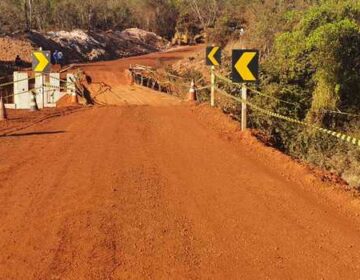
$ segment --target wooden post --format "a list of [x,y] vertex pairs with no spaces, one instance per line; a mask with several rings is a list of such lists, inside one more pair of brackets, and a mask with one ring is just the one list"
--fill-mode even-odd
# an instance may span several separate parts
[[211,66],[211,101],[210,99],[211,103],[211,107],[214,107],[215,105],[215,66]]
[[247,107],[246,103],[247,97],[247,88],[245,83],[243,83],[242,86],[242,104],[241,121],[241,130],[244,131],[247,129]]

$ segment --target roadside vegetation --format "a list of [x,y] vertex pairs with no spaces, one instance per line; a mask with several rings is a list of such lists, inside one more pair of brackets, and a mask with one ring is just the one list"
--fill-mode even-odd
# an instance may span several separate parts
[[[250,5],[245,11],[242,18],[246,31],[243,36],[223,31],[231,28],[228,15],[224,14],[216,24],[213,40],[220,44],[233,46],[235,41],[243,47],[260,49],[262,54],[261,64],[262,74],[260,82],[257,86],[259,90],[277,99],[256,95],[252,96],[252,101],[262,108],[352,136],[360,138],[360,1],[346,0],[298,1],[277,1],[263,1]],[[354,187],[360,187],[360,146],[355,146],[309,128],[306,128],[258,113],[254,111],[250,118],[252,127],[260,130],[271,144],[294,157],[307,161],[338,174]],[[229,51],[224,61],[230,62]],[[225,38],[221,34],[229,34]]]
[[[274,37],[274,43],[271,50],[262,63],[263,67],[263,75],[260,87],[264,91],[285,100],[298,104],[297,108],[291,108],[291,105],[281,102],[272,103],[267,100],[267,107],[280,112],[286,112],[299,119],[327,128],[360,138],[360,1],[324,1],[320,4],[314,5],[299,13],[287,12],[282,15],[284,26],[288,26],[292,29],[282,31]],[[292,155],[304,159],[340,174],[347,181],[355,186],[360,186],[360,148],[334,140],[334,138],[322,134],[318,135],[310,129],[299,129],[283,122],[270,126],[267,119],[260,119],[255,125],[267,131],[272,137],[276,146],[280,147]],[[264,100],[258,100],[265,106]]]

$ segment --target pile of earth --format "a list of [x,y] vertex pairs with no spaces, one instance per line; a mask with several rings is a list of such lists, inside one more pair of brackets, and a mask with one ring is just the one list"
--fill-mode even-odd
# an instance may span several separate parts
[[60,45],[62,49],[77,53],[75,54],[85,61],[104,60],[139,55],[166,49],[169,44],[166,40],[154,33],[135,28],[131,28],[123,31],[91,32],[87,33],[82,30],[74,30],[70,32],[65,31],[53,32],[49,32],[45,34],[46,38]]
[[162,50],[166,49],[169,45],[169,42],[154,33],[135,28],[131,28],[123,31],[96,31],[86,32],[82,30],[64,31],[54,31],[43,33],[38,32],[18,33],[0,37],[0,65],[4,66],[13,63],[16,55],[20,55],[23,61],[27,63],[31,62],[31,54],[33,50],[42,47],[42,49],[51,51],[60,50],[64,53],[65,57],[67,63],[81,62],[101,60],[108,60],[118,58],[140,55]]

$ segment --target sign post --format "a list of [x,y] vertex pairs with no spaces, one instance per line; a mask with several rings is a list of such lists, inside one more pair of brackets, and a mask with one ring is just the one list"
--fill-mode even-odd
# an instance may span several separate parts
[[232,81],[235,83],[242,83],[242,88],[241,92],[242,96],[242,104],[241,123],[241,127],[242,131],[247,130],[247,88],[246,83],[253,83],[257,82],[259,75],[259,50],[233,50],[232,55]]
[[210,102],[212,107],[216,106],[215,105],[215,66],[211,66],[211,96],[210,101],[212,102]]
[[211,82],[211,91],[210,102],[212,107],[216,106],[215,105],[215,78],[216,80],[215,73],[215,66],[219,66],[221,63],[221,51],[220,47],[207,47],[206,52],[206,65],[212,66],[211,67],[211,78],[210,76]]
[[241,130],[244,131],[247,129],[247,107],[246,103],[247,97],[247,88],[245,83],[243,83],[242,86],[242,102],[241,119]]
[[32,68],[35,73],[39,73],[40,77],[39,76],[41,86],[40,90],[42,107],[43,109],[45,106],[45,85],[44,87],[45,81],[43,72],[44,73],[49,73],[51,69],[51,52],[49,51],[42,51],[42,49],[38,50],[40,51],[34,51],[32,55]]

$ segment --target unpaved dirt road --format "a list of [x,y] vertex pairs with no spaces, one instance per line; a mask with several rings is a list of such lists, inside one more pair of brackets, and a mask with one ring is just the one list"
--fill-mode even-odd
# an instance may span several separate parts
[[[141,105],[122,104],[118,106],[97,106],[47,120],[0,138],[0,280],[22,279],[67,279],[71,280],[88,279],[360,279],[360,252],[359,201],[348,194],[323,184],[302,167],[279,153],[258,143],[249,135],[239,133],[237,126],[217,111],[204,106],[194,106],[169,98],[160,98],[158,93],[148,92],[148,100],[142,89],[135,87],[130,93],[142,95]],[[95,66],[90,66],[94,75],[102,75]]]
[[[183,47],[165,52],[161,53],[155,53],[147,55],[116,60],[117,61],[97,62],[99,63],[81,65],[82,69],[84,69],[87,75],[91,77],[91,83],[88,90],[91,91],[95,100],[98,104],[119,105],[123,104],[136,105],[157,105],[173,103],[174,99],[173,98],[169,98],[165,95],[159,95],[154,96],[150,94],[152,91],[146,88],[144,88],[135,95],[133,95],[135,88],[130,86],[126,82],[126,75],[125,70],[129,68],[130,65],[136,65],[138,64],[150,66],[156,68],[163,67],[181,59],[191,57],[195,51],[202,50],[204,46],[194,46],[190,47]],[[178,99],[175,103],[179,103]],[[166,99],[165,103],[162,101]]]

